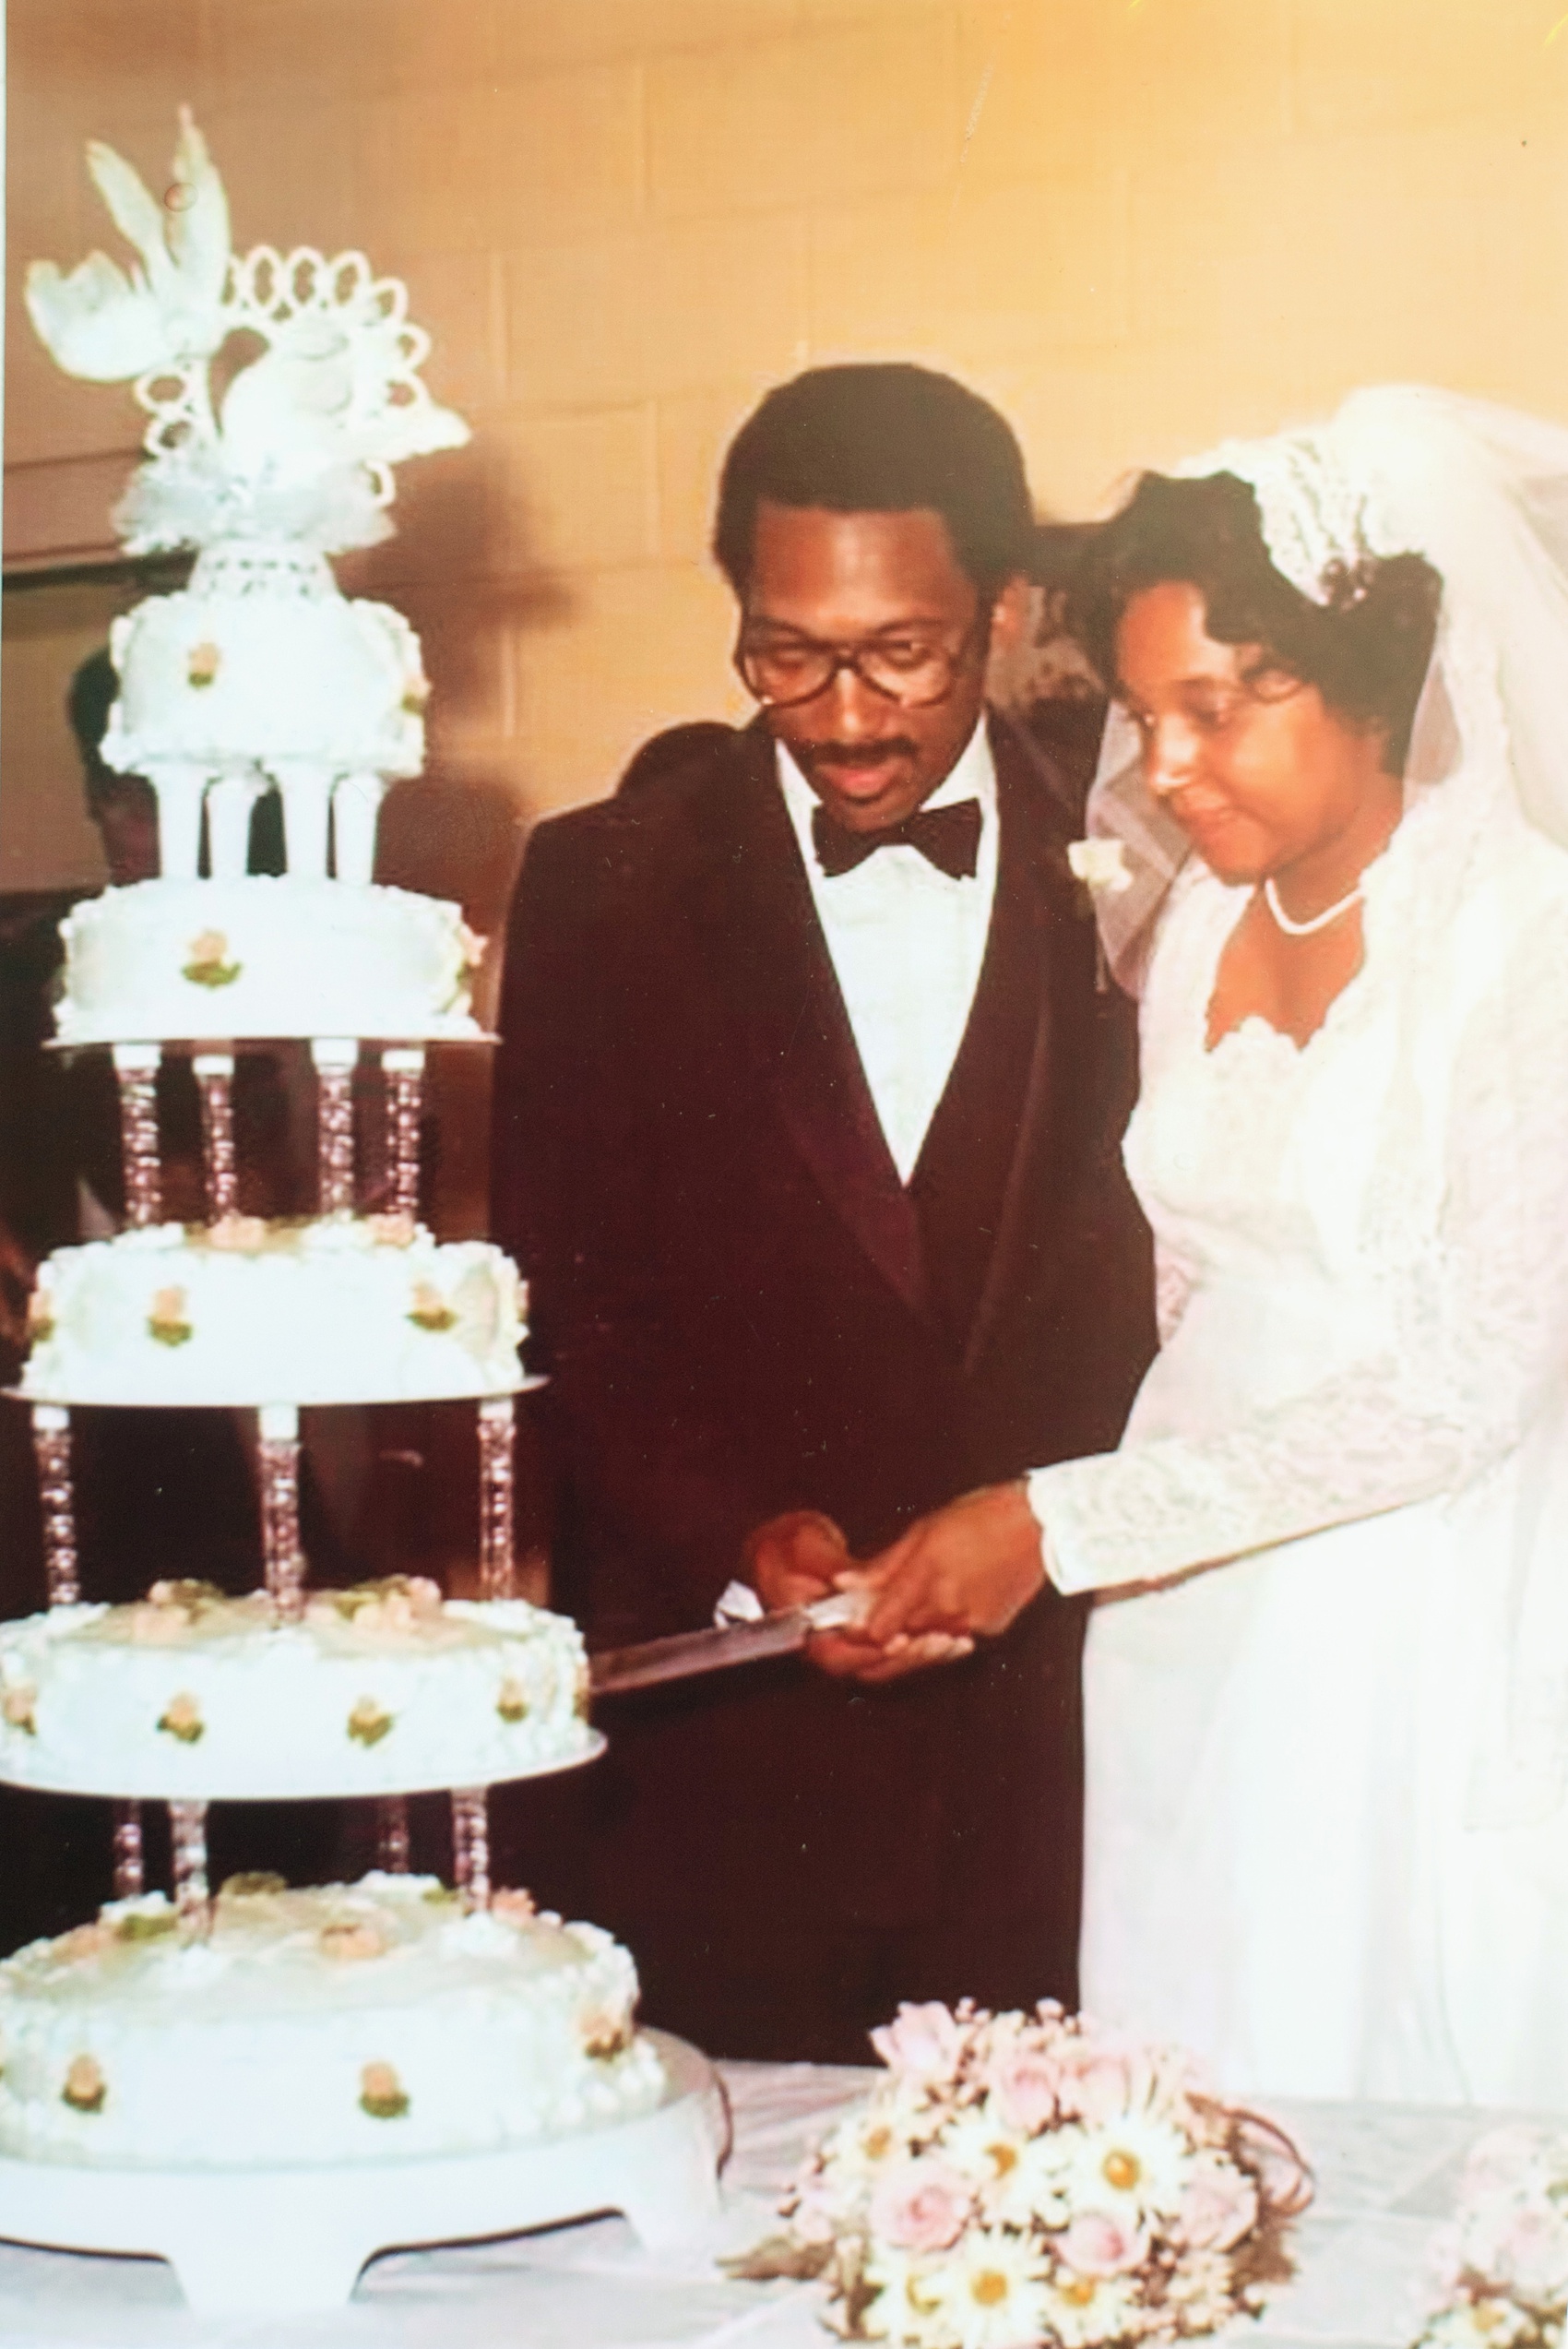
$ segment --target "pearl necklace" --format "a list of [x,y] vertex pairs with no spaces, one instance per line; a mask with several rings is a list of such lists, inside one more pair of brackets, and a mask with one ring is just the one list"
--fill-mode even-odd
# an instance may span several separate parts
[[1269,875],[1263,881],[1263,894],[1268,912],[1280,931],[1292,937],[1303,937],[1322,931],[1358,903],[1363,895],[1360,882],[1347,894],[1316,915],[1305,920],[1297,920],[1289,916],[1283,908],[1273,877]]

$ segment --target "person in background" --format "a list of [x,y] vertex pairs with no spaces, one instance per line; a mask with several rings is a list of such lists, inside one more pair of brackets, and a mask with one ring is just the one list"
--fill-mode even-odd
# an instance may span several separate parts
[[[643,748],[615,797],[537,827],[509,919],[495,1095],[493,1228],[529,1276],[538,1428],[556,1488],[553,1597],[600,1647],[706,1624],[729,1580],[743,1575],[771,1608],[812,1598],[952,1489],[1113,1440],[1153,1341],[1146,1240],[1115,1155],[1132,1078],[1127,1007],[1097,985],[1094,930],[1065,859],[1085,785],[985,706],[987,664],[1023,628],[1035,529],[1019,447],[998,413],[952,379],[909,365],[814,369],[768,395],[728,451],[714,548],[737,601],[736,669],[759,708],[748,727],[683,727]],[[1079,1857],[1079,1607],[1047,1592],[986,1654],[896,1686],[910,1661],[819,1634],[808,1665],[786,1663],[621,1701],[607,1721],[612,1747],[549,1833],[532,1799],[517,1855],[543,1895],[611,1926],[637,1954],[647,2015],[725,2055],[863,2060],[866,2033],[901,1997],[971,1996],[1002,2007],[1074,1994]]]

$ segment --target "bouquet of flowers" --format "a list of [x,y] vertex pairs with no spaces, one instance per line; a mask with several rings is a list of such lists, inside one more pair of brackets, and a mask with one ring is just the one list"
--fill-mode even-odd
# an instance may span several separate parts
[[781,2205],[788,2230],[732,2265],[745,2276],[823,2277],[830,2293],[829,2325],[843,2337],[927,2349],[1016,2349],[1044,2343],[1067,2349],[1192,2338],[1261,2305],[1265,2288],[1292,2273],[1285,2245],[1289,2222],[1311,2198],[1309,2176],[1293,2145],[1268,2123],[1205,2095],[1183,2055],[1135,2044],[1052,2004],[995,2016],[968,2004],[902,2006],[896,2021],[872,2036],[888,2074],[817,2150]]
[[1455,2220],[1438,2240],[1442,2298],[1420,2335],[1416,2349],[1562,2349],[1568,2315],[1568,2138],[1520,2124],[1491,2132],[1476,2144],[1466,2167]]

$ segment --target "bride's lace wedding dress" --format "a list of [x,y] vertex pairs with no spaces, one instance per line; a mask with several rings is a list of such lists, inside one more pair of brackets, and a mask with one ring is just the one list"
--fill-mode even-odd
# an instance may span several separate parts
[[1119,1453],[1044,1471],[1030,1482],[1060,1585],[1099,1592],[1086,1660],[1088,1756],[1085,2006],[1190,2045],[1229,2088],[1327,2095],[1533,2104],[1568,2100],[1568,855],[1526,822],[1501,778],[1465,769],[1421,791],[1365,883],[1363,967],[1302,1048],[1254,1019],[1208,1047],[1206,1016],[1222,948],[1247,899],[1190,860],[1168,900],[1143,1002],[1143,1089],[1125,1154],[1158,1240],[1163,1342]]

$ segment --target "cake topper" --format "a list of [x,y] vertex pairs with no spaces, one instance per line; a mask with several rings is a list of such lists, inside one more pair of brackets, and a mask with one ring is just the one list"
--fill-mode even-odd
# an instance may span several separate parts
[[[408,319],[405,285],[376,274],[360,251],[329,257],[306,245],[284,255],[267,244],[233,256],[225,189],[188,108],[182,108],[170,190],[160,203],[122,157],[97,140],[88,146],[88,166],[115,224],[141,257],[125,268],[96,250],[66,276],[53,261],[34,261],[26,275],[26,302],[36,331],[65,372],[96,382],[129,381],[150,421],[143,439],[146,456],[113,519],[131,554],[208,546],[232,538],[285,540],[329,554],[386,537],[395,465],[410,456],[463,445],[469,432],[458,415],[435,404],[419,376],[430,339]],[[232,372],[231,338],[244,331],[264,347]]]

